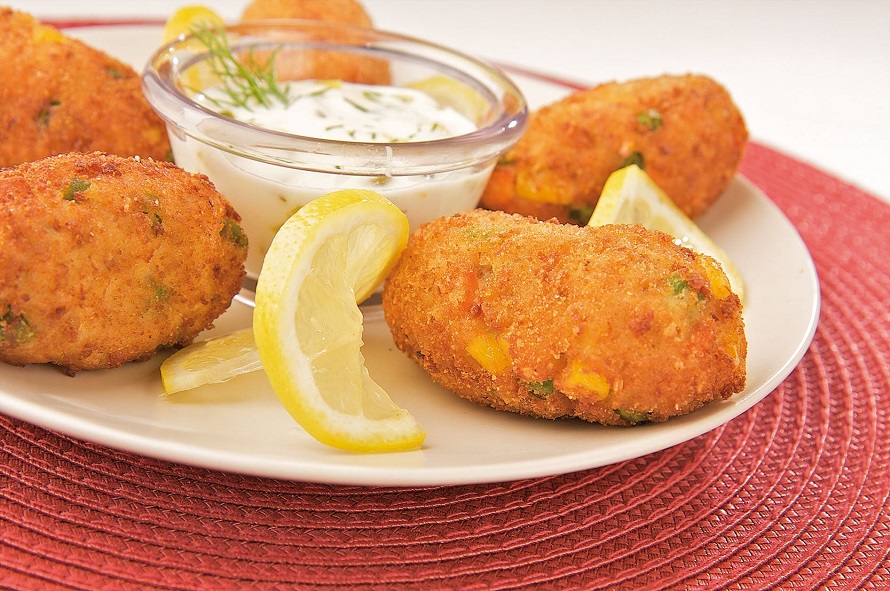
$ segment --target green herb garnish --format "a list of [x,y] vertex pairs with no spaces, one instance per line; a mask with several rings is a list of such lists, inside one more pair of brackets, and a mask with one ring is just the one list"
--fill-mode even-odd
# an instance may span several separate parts
[[491,230],[484,230],[472,228],[467,227],[464,231],[464,234],[467,239],[474,240],[480,240],[487,241],[493,238],[494,234]]
[[222,107],[238,106],[251,110],[256,104],[269,109],[276,100],[286,107],[291,102],[287,94],[287,85],[280,86],[274,66],[274,61],[281,48],[275,48],[266,60],[259,60],[251,48],[242,60],[235,56],[223,29],[216,26],[197,27],[191,31],[194,36],[208,51],[210,55],[208,62],[212,72],[220,81],[221,88],[227,96],[228,100],[206,97],[210,101]]
[[119,79],[123,79],[127,77],[127,75],[125,71],[113,66],[109,66],[105,68],[106,72],[111,78],[116,80]]
[[48,105],[40,110],[37,116],[36,121],[39,127],[44,128],[48,127],[49,125],[52,114],[55,108],[59,106],[61,102],[57,100],[50,100]]
[[161,210],[159,197],[148,191],[140,200],[141,209],[141,213],[149,219],[153,231],[157,234],[164,234],[163,221],[160,214]]
[[651,131],[657,130],[664,122],[661,113],[655,109],[650,109],[640,113],[636,117],[638,122],[646,127]]
[[76,201],[78,194],[82,193],[88,189],[91,185],[90,181],[80,178],[73,178],[63,192],[63,199],[69,201]]
[[615,412],[623,419],[629,422],[634,423],[649,422],[649,413],[637,411],[630,411],[622,409],[616,409]]
[[683,279],[678,275],[672,275],[668,280],[671,287],[674,295],[681,295],[689,288],[689,284],[687,280]]
[[333,88],[340,88],[342,85],[340,81],[336,80],[327,80],[325,81],[321,81],[322,87],[308,94],[308,96],[313,97],[320,96],[326,93]]
[[344,97],[344,102],[345,102],[361,112],[369,112],[369,109],[365,107],[357,102],[347,97]]
[[[674,295],[684,295],[690,288],[689,282],[678,275],[673,275],[668,278],[668,282],[672,289]],[[700,302],[705,300],[706,296],[700,292],[696,292],[696,299]]]
[[0,318],[0,342],[7,341],[17,344],[31,339],[35,334],[30,325],[27,319],[23,313],[15,314],[12,309],[11,305],[7,305],[7,310]]
[[163,303],[168,302],[172,294],[172,289],[169,287],[162,284],[153,278],[149,278],[149,291],[150,289],[152,303]]
[[220,231],[219,235],[239,247],[248,247],[248,239],[240,225],[235,221],[231,219],[225,219],[223,227]]
[[542,400],[545,400],[556,391],[552,379],[543,381],[526,383],[530,394],[533,396]]
[[362,92],[362,94],[367,101],[374,102],[379,102],[381,97],[381,93],[373,91],[367,90]]

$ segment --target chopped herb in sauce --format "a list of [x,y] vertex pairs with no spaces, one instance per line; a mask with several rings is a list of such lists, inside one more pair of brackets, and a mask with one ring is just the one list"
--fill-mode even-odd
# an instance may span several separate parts
[[356,101],[349,98],[345,96],[344,101],[345,102],[359,111],[365,113],[369,112],[369,109],[360,104]]
[[[373,85],[323,80],[300,80],[290,82],[285,90],[288,104],[277,104],[266,107],[254,101],[249,109],[231,105],[224,114],[237,120],[268,129],[323,139],[375,143],[401,143],[434,140],[469,133],[477,129],[476,124],[451,107],[443,107],[431,96],[418,89],[384,85]],[[226,101],[226,89],[220,86],[205,89],[203,96],[216,105]]]

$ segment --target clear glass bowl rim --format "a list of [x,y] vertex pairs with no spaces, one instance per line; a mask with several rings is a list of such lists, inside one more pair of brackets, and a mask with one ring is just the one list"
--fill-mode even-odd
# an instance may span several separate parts
[[527,125],[528,107],[525,98],[513,81],[497,67],[451,48],[394,32],[317,21],[277,20],[248,22],[224,27],[228,35],[241,36],[230,42],[235,49],[255,43],[266,43],[255,33],[264,29],[281,33],[304,34],[329,28],[367,41],[356,45],[356,50],[393,53],[379,44],[398,43],[402,54],[408,48],[416,50],[407,56],[413,60],[439,64],[435,56],[447,57],[449,62],[442,67],[461,72],[487,88],[496,87],[515,104],[512,110],[507,110],[502,97],[497,103],[499,111],[492,121],[470,133],[432,141],[394,143],[345,142],[292,134],[258,127],[223,116],[189,97],[178,87],[176,77],[182,54],[186,52],[188,65],[199,59],[188,46],[190,37],[182,37],[157,49],[149,59],[142,76],[143,90],[150,104],[177,136],[185,135],[234,155],[278,166],[320,172],[369,176],[385,175],[394,176],[429,174],[487,165],[514,145]]

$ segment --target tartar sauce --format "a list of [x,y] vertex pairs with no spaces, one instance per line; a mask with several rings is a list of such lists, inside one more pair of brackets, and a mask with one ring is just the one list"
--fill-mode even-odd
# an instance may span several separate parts
[[[235,119],[261,127],[309,137],[334,140],[374,143],[400,143],[442,139],[472,132],[477,128],[474,123],[451,107],[441,105],[425,92],[406,87],[358,84],[339,81],[302,80],[287,83],[285,103],[275,101],[272,107],[230,106],[218,110]],[[224,105],[225,95],[221,90],[212,88],[205,91],[206,100]]]

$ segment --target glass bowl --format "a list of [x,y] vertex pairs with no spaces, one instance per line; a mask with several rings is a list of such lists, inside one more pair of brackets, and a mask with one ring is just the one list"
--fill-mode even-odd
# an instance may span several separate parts
[[274,66],[282,84],[302,79],[331,80],[418,88],[472,120],[476,130],[443,139],[388,142],[339,140],[293,134],[236,120],[206,98],[220,79],[209,71],[213,54],[193,36],[185,36],[158,49],[147,64],[142,81],[146,98],[166,123],[175,163],[187,170],[207,175],[240,214],[251,246],[246,266],[249,277],[256,278],[275,232],[293,212],[311,199],[331,191],[346,188],[372,189],[387,197],[408,215],[412,231],[426,221],[476,207],[497,158],[514,145],[526,126],[527,104],[520,90],[495,66],[448,48],[390,32],[312,21],[266,21],[229,26],[219,31],[235,57],[261,62],[274,53]]

